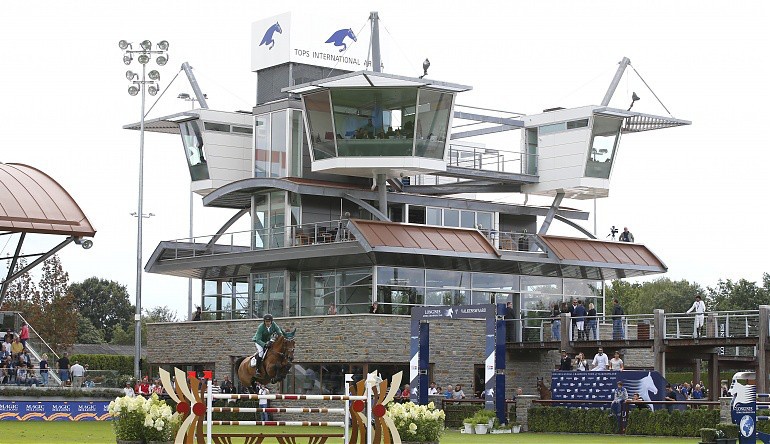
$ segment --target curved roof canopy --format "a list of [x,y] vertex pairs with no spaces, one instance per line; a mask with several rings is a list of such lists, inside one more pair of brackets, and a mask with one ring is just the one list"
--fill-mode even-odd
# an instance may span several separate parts
[[77,203],[63,187],[44,172],[30,166],[21,164],[0,164],[0,231],[64,235],[78,237],[93,237],[96,232]]

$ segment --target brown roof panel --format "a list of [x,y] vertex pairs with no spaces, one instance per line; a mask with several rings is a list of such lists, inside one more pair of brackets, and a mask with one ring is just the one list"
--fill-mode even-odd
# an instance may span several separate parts
[[53,179],[38,169],[22,164],[0,164],[0,230],[9,231],[93,237],[96,232],[78,205],[65,189]]
[[612,265],[637,266],[659,268],[663,273],[667,269],[664,263],[643,244],[604,241],[600,240],[582,239],[557,236],[543,235],[540,238],[548,248],[561,261],[567,261],[604,263]]
[[356,220],[349,221],[363,236],[365,241],[373,248],[382,247],[389,247],[430,250],[474,254],[487,254],[499,256],[498,252],[480,232],[472,229],[453,228],[363,220]]

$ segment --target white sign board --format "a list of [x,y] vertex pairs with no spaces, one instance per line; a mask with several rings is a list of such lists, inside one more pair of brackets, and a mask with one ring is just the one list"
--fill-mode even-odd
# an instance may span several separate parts
[[[306,16],[288,12],[252,23],[252,72],[266,68],[292,62],[351,71],[366,70],[370,64],[368,57],[370,27],[367,17],[350,18]],[[358,34],[359,32],[366,35],[362,40]]]

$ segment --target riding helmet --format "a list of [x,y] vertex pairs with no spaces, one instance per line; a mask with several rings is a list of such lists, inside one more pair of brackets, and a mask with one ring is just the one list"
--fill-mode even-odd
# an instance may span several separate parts
[[264,321],[269,320],[273,320],[273,316],[272,315],[268,313],[269,314],[265,314],[263,318]]

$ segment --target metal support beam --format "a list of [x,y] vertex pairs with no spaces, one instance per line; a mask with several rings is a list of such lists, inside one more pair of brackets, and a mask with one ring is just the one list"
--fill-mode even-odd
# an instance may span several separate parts
[[22,246],[26,236],[26,232],[22,232],[19,239],[11,264],[9,266],[8,272],[5,279],[0,287],[0,306],[1,306],[10,281],[11,276],[16,268],[16,265],[20,255]]
[[202,109],[208,109],[207,103],[205,99],[205,96],[202,92],[198,84],[197,80],[192,72],[192,68],[188,62],[184,62],[181,66],[181,68],[185,73],[192,88],[197,100],[199,104]]
[[371,28],[371,38],[372,54],[373,72],[381,72],[381,56],[380,52],[379,29],[379,21],[378,12],[374,11],[370,12]]
[[452,133],[449,140],[454,140],[488,134],[520,129],[522,128],[518,126],[506,125],[501,125],[488,128],[484,128],[475,130],[471,130],[457,133]]
[[523,120],[514,119],[502,117],[498,117],[479,114],[455,111],[452,116],[457,119],[478,121],[477,122],[493,123],[505,126],[511,126],[520,128],[524,128],[525,124]]
[[595,235],[581,226],[574,222],[558,214],[554,214],[554,218],[576,229],[587,236],[590,239],[597,239]]
[[601,106],[608,106],[609,103],[621,79],[626,68],[630,64],[630,60],[626,57],[622,57],[624,58],[619,62],[619,66],[613,79],[601,103]]
[[251,208],[244,208],[237,213],[233,216],[223,225],[206,245],[206,250],[210,249],[232,225],[244,215],[249,212]]
[[389,217],[381,212],[377,209],[365,201],[350,194],[346,193],[344,196],[346,199],[360,206],[368,211],[378,219],[382,221],[390,221]]
[[70,236],[66,238],[66,239],[31,263],[6,278],[6,279],[2,284],[2,288],[0,291],[0,306],[2,304],[9,284],[37,266],[55,254],[66,246],[74,241],[76,237]]
[[549,209],[541,226],[538,232],[538,235],[543,235],[547,234],[547,232],[554,217],[565,195],[565,192],[557,192],[553,202]]
[[387,179],[385,174],[376,174],[376,181],[378,193],[378,204],[379,210],[382,214],[386,215],[388,214],[387,203],[387,196],[386,179]]

